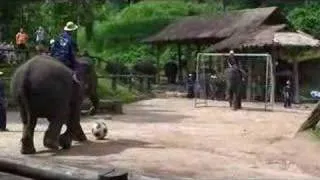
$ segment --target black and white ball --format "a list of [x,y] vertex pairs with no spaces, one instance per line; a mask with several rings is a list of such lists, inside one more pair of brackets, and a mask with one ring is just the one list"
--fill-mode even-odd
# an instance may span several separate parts
[[95,137],[97,140],[101,140],[104,139],[108,132],[108,131],[107,127],[105,123],[101,121],[98,121],[94,123],[92,127],[92,133]]

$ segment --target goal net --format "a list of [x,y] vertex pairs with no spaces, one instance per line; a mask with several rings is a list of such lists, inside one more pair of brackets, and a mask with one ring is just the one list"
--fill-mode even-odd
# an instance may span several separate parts
[[[239,62],[246,75],[241,84],[241,93],[242,101],[251,102],[260,102],[265,110],[270,109],[272,110],[274,103],[275,80],[273,70],[272,58],[270,54],[248,54],[244,53],[242,54],[234,54],[234,56]],[[229,55],[228,53],[198,53],[196,65],[196,79],[194,89],[195,94],[194,103],[195,107],[207,106],[211,103],[218,100],[226,100],[226,86],[225,71],[228,66],[227,59]]]

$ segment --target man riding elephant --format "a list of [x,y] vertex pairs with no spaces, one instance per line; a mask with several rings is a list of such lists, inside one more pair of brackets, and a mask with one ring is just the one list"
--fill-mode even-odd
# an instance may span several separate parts
[[[78,68],[78,63],[76,60],[75,52],[77,46],[75,42],[73,41],[72,37],[72,33],[78,29],[77,25],[70,21],[69,21],[64,28],[64,32],[59,36],[57,40],[55,40],[51,50],[51,56],[55,58],[71,69],[74,72],[76,72],[77,66]],[[73,78],[75,81],[79,83],[79,81],[77,78],[76,73],[75,73],[74,73]]]
[[228,65],[229,66],[226,70],[226,74],[227,92],[227,98],[229,101],[230,107],[233,107],[234,110],[240,109],[241,107],[241,91],[243,78],[245,77],[246,73],[241,69],[241,65],[238,59],[234,57],[234,52],[232,49],[230,52],[229,58],[227,59]]
[[[72,140],[81,141],[87,140],[86,136],[83,131],[80,124],[80,106],[86,90],[84,87],[88,86],[91,72],[93,70],[85,63],[79,61],[78,76],[80,85],[73,80],[73,72],[63,64],[51,57],[46,55],[37,55],[25,63],[18,67],[13,76],[11,82],[11,94],[14,101],[18,104],[23,125],[22,145],[21,152],[23,154],[30,154],[35,153],[35,150],[33,140],[34,129],[37,122],[37,118],[47,118],[49,122],[49,125],[44,137],[43,143],[47,148],[57,150],[60,146],[65,149],[70,148]],[[64,134],[60,135],[61,129],[63,124],[66,124],[67,128]]]

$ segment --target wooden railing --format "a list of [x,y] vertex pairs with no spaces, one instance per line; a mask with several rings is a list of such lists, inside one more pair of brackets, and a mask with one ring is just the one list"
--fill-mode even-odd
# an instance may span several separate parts
[[117,90],[118,89],[118,85],[124,85],[128,86],[129,91],[132,91],[133,88],[137,89],[137,90],[145,92],[147,91],[151,91],[152,89],[152,85],[155,81],[155,76],[147,75],[133,75],[135,74],[129,75],[119,75],[111,74],[113,75],[99,76],[98,75],[98,79],[103,78],[101,79],[106,78],[111,80],[111,86],[113,90]]

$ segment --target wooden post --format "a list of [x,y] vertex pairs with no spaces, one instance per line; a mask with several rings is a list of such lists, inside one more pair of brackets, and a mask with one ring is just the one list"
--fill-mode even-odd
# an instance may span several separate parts
[[151,89],[151,85],[152,77],[146,77],[147,83],[147,91],[150,91]]
[[299,63],[297,60],[298,59],[293,59],[293,73],[294,89],[294,103],[300,103],[299,90],[299,65],[298,67]]
[[181,44],[178,43],[178,78],[181,83],[183,81],[182,68],[181,56],[182,56],[181,48]]
[[161,47],[160,45],[156,45],[156,54],[157,66],[157,70],[156,81],[159,85],[160,83],[160,76],[161,72],[160,61]]
[[133,82],[133,76],[131,75],[128,76],[129,80],[128,78],[129,82],[129,88],[128,86],[130,93],[132,90],[133,84],[132,80]]
[[191,48],[190,44],[187,44],[186,53],[185,51],[186,55],[187,67],[186,66],[187,70],[187,73],[190,73],[192,68],[193,69],[195,68],[193,67],[192,66],[193,62],[192,64],[191,52]]
[[115,90],[117,89],[117,79],[116,75],[112,75],[112,89]]
[[140,76],[138,77],[139,81],[139,90],[142,91],[143,91],[144,85],[143,87],[144,82],[143,84],[144,81],[142,80],[144,80],[142,76]]
[[246,97],[247,101],[251,101],[252,97],[252,69],[253,63],[251,59],[249,59],[248,62],[248,78],[247,82]]

